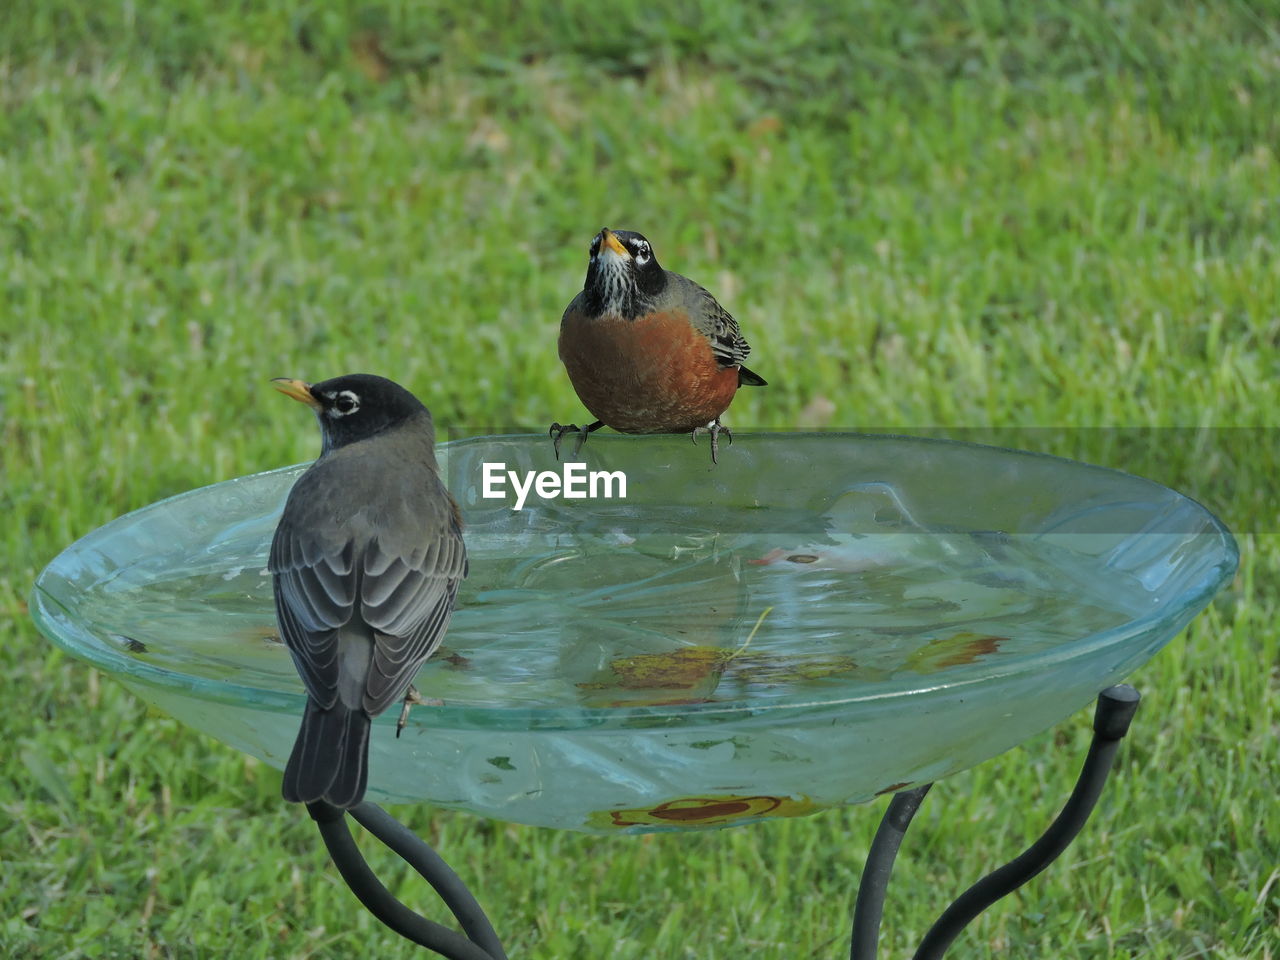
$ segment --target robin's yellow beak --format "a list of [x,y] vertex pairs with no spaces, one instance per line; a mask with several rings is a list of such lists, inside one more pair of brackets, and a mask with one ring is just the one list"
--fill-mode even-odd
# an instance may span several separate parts
[[280,377],[282,378],[274,378],[271,382],[274,388],[291,398],[304,403],[318,411],[322,409],[321,403],[311,394],[308,383],[301,380]]
[[631,254],[626,248],[618,239],[613,232],[606,228],[602,230],[601,241],[602,250],[606,248],[612,251],[618,255],[625,258],[630,258]]

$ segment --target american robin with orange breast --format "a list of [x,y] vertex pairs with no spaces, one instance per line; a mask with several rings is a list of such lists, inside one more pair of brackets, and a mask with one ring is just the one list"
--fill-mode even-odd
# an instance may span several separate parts
[[724,434],[732,443],[732,433],[719,420],[741,385],[764,386],[766,381],[742,365],[751,350],[736,321],[704,287],[659,265],[649,241],[637,232],[604,228],[593,238],[584,288],[562,314],[558,352],[578,396],[596,421],[584,427],[554,423],[549,430],[558,459],[563,435],[576,431],[575,455],[592,431],[606,425],[626,434],[690,433],[695,444],[700,433],[710,434],[712,462],[717,462],[719,435]]

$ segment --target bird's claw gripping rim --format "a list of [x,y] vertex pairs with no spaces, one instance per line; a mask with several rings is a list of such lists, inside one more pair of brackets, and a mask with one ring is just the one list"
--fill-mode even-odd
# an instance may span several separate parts
[[[549,435],[553,442],[553,447],[556,460],[560,461],[560,450],[563,436],[567,433],[572,432],[579,432],[580,428],[575,424],[563,425],[557,422],[553,422],[549,429]],[[582,441],[580,438],[574,453],[580,448]]]
[[560,449],[563,436],[568,433],[575,431],[578,435],[572,453],[576,458],[591,432],[603,425],[599,420],[594,423],[582,428],[575,424],[563,425],[557,422],[553,422],[548,431],[549,435],[553,441],[553,445],[556,461],[560,461]]
[[398,740],[407,724],[411,708],[415,705],[425,705],[431,702],[420,695],[412,684],[408,689],[402,701],[402,708],[396,724],[396,736]]
[[713,464],[718,464],[718,441],[720,435],[724,435],[728,440],[730,446],[733,442],[733,436],[731,431],[728,427],[723,425],[716,419],[707,425],[695,428],[691,433],[691,440],[696,446],[698,436],[703,433],[709,434],[711,438],[711,459]]

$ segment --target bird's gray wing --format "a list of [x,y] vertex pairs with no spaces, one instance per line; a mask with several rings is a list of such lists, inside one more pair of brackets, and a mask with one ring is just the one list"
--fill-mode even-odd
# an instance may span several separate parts
[[361,617],[374,631],[376,640],[372,666],[365,688],[365,710],[376,715],[402,696],[423,662],[434,652],[443,637],[452,612],[459,585],[468,572],[466,553],[455,509],[441,485],[441,498],[432,499],[432,506],[415,518],[425,527],[421,541],[412,545],[405,543],[402,530],[369,544],[362,557]]
[[708,338],[715,356],[720,366],[740,366],[750,353],[750,346],[741,332],[737,321],[715,298],[710,292],[698,284],[678,274],[668,273],[669,282],[687,310],[695,326]]
[[323,528],[318,530],[307,523],[307,510],[289,510],[288,506],[273,539],[269,559],[279,627],[309,694],[324,710],[332,707],[337,697],[339,670],[337,657],[339,630],[349,622],[354,611],[359,576],[355,567],[355,544],[347,539],[325,541]]
[[[410,474],[394,470],[395,478],[367,474],[358,460],[335,457],[318,463],[294,485],[272,544],[269,566],[274,578],[278,625],[308,691],[321,707],[330,708],[336,700],[339,680],[339,632],[353,620],[375,640],[372,666],[364,687],[364,709],[374,716],[401,697],[419,667],[438,645],[448,623],[460,581],[467,575],[467,559],[456,507],[433,470]],[[347,493],[364,483],[368,501],[355,504]]]

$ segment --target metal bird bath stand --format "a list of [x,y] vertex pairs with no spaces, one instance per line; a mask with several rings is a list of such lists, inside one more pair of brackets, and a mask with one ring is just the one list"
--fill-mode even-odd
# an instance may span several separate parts
[[[370,795],[391,802],[423,802],[509,821],[597,833],[669,832],[796,816],[896,793],[870,853],[854,917],[854,958],[872,957],[892,859],[927,785],[1004,752],[1100,697],[1094,746],[1068,806],[1040,842],[963,895],[927,936],[917,957],[936,957],[976,913],[1051,862],[1080,827],[1094,802],[1138,698],[1116,686],[1181,630],[1234,573],[1238,556],[1231,534],[1201,506],[1149,480],[1053,457],[956,442],[884,436],[786,434],[741,437],[714,470],[682,438],[593,436],[585,464],[612,493],[525,501],[485,478],[559,469],[544,436],[473,438],[440,446],[448,485],[463,509],[471,565],[445,645],[419,673],[415,685],[429,704],[415,708],[400,740],[386,713],[375,722],[370,749]],[[118,519],[73,544],[40,575],[30,609],[44,633],[159,708],[278,768],[289,755],[303,703],[298,677],[277,637],[265,556],[284,498],[302,468],[287,468],[192,491]],[[312,807],[335,861],[362,900],[399,933],[450,957],[501,957],[501,946],[474,900],[438,856],[368,802],[352,815],[433,883],[467,935],[430,923],[390,897],[356,853],[343,816]]]
[[[436,852],[378,806],[366,801],[352,810],[351,816],[413,867],[434,888],[462,928],[465,936],[422,916],[395,899],[377,879],[353,841],[342,811],[319,802],[308,808],[342,877],[374,916],[403,937],[451,960],[505,960],[506,954],[486,915],[464,884]],[[1094,738],[1075,787],[1064,808],[1043,835],[1023,853],[975,883],[938,918],[913,955],[913,960],[938,960],[961,932],[983,910],[1026,883],[1056,860],[1084,826],[1100,796],[1122,738],[1126,735],[1140,698],[1133,686],[1115,685],[1100,693],[1094,719]],[[850,960],[875,960],[882,914],[892,867],[907,828],[932,785],[927,783],[893,796],[871,847],[855,902]]]

